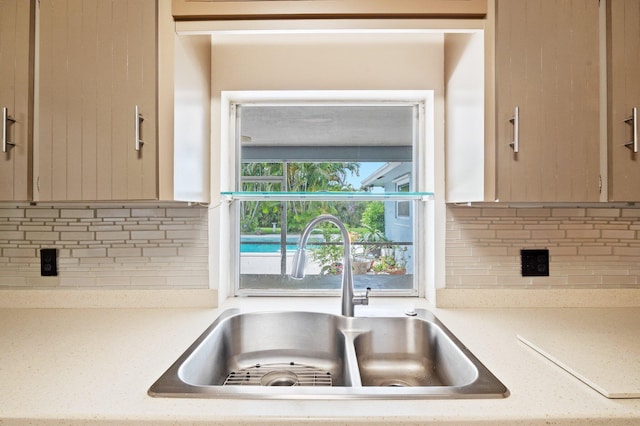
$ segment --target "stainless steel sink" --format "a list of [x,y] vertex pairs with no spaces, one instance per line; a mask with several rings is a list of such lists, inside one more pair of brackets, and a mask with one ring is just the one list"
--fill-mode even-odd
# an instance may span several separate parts
[[508,395],[508,389],[490,372],[428,311],[420,309],[414,317],[352,317],[310,312],[276,312],[246,313],[230,310],[224,312],[149,389],[150,396],[167,397],[241,398],[357,398],[409,399],[452,398],[502,398]]
[[355,350],[363,386],[381,386],[422,387],[426,386],[459,387],[470,385],[478,378],[479,372],[471,358],[464,353],[450,336],[446,334],[440,326],[433,322],[421,319],[401,318],[365,318],[362,325],[369,330],[358,335],[354,340]]
[[[345,358],[345,340],[341,334],[339,324],[340,317],[326,314],[305,312],[255,313],[236,315],[228,312],[209,329],[189,351],[190,355],[183,362],[177,372],[179,379],[188,385],[201,386],[246,385],[266,372],[280,369],[284,372],[295,370],[300,371],[302,367],[311,366],[331,377],[333,386],[344,386],[349,384],[349,379],[345,375],[344,362]],[[278,385],[283,386],[288,382],[284,379],[277,380],[276,374],[269,375]]]

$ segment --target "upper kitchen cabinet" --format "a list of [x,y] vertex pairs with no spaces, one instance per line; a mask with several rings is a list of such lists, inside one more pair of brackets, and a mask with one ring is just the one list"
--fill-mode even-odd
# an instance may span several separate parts
[[36,123],[36,192],[33,196],[39,201],[119,200],[158,199],[158,171],[157,68],[158,64],[157,35],[157,6],[155,0],[40,0],[38,13]]
[[640,105],[640,2],[636,0],[609,0],[607,6],[608,104],[608,167],[609,171],[608,194],[609,201],[640,201],[640,165],[638,112]]
[[[599,18],[599,0],[496,0],[495,48],[496,124],[496,199],[507,202],[594,202],[600,199],[600,171]],[[638,62],[637,52],[633,58]]]
[[27,201],[31,199],[32,191],[32,121],[34,42],[33,44],[35,0],[0,0],[0,103],[1,115],[0,186],[0,201]]
[[439,18],[448,17],[479,18],[485,16],[487,9],[487,0],[465,0],[461,1],[441,0],[306,0],[284,1],[227,0],[173,0],[173,15],[178,20],[205,19],[261,19],[266,17],[274,19],[324,18],[347,17],[352,18],[435,17]]

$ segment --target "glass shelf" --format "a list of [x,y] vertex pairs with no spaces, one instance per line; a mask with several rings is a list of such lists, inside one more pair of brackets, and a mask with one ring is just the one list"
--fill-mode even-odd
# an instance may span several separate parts
[[347,200],[370,201],[380,200],[381,201],[397,201],[414,200],[425,201],[432,200],[434,195],[432,192],[390,192],[380,193],[358,192],[243,192],[245,191],[237,192],[230,191],[228,192],[221,192],[222,197],[231,200],[256,201],[276,200],[281,201],[303,201],[307,200],[328,201],[342,201]]

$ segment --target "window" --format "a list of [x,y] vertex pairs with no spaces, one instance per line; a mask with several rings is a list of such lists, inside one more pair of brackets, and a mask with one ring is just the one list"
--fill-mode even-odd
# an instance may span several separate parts
[[[256,196],[246,197],[234,204],[237,280],[236,292],[240,294],[327,294],[339,291],[341,281],[343,246],[338,229],[332,225],[318,226],[307,246],[309,261],[304,281],[292,280],[288,275],[300,234],[308,222],[319,214],[334,214],[348,227],[351,239],[355,289],[368,287],[391,294],[418,295],[415,258],[418,252],[415,228],[410,212],[421,203],[411,200],[396,201],[392,194],[420,186],[411,180],[415,168],[420,166],[414,158],[421,123],[420,104],[416,102],[304,103],[247,103],[234,104],[233,126],[236,130],[236,191]],[[395,218],[402,218],[404,223],[399,226]],[[361,202],[358,195],[367,199]]]
[[[408,201],[396,201],[396,218],[410,218],[410,211],[411,203]],[[396,181],[396,191],[400,193],[406,193],[410,192],[410,185],[409,176],[405,175]]]

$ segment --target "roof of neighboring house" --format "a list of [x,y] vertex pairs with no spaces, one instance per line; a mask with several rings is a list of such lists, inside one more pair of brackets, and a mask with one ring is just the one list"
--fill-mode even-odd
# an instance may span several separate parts
[[381,167],[375,171],[369,176],[362,180],[362,186],[366,187],[383,186],[391,181],[397,177],[392,171],[397,168],[404,163],[400,162],[387,162]]

